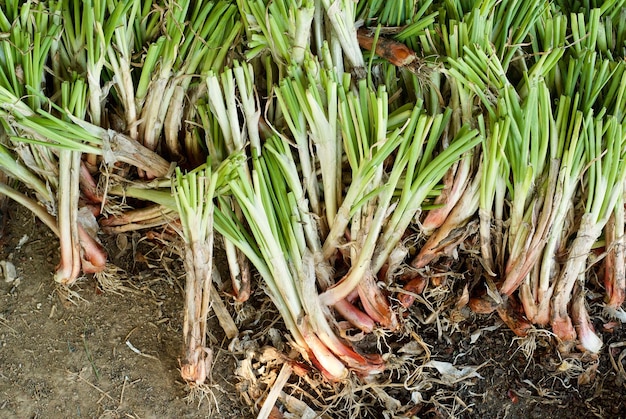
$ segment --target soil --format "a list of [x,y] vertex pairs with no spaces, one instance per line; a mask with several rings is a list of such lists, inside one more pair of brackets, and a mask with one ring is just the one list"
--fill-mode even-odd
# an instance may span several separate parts
[[[264,318],[243,315],[245,309],[239,306],[234,316],[239,322],[241,335],[234,343],[225,339],[216,321],[212,320],[212,344],[215,362],[209,386],[192,392],[179,380],[178,357],[181,352],[183,275],[176,254],[155,243],[140,242],[137,235],[127,235],[125,243],[106,243],[113,261],[123,268],[116,289],[104,291],[94,278],[85,278],[67,294],[57,289],[52,278],[58,255],[58,240],[21,207],[9,206],[0,259],[15,264],[18,278],[9,282],[0,277],[0,418],[254,418],[259,408],[248,405],[255,394],[235,371],[244,359],[252,360],[255,374],[277,373],[278,364],[267,363],[267,367],[249,352],[231,350],[255,339],[255,349],[284,339],[266,331],[282,329],[259,290],[252,300],[267,312]],[[293,377],[283,391],[304,400],[325,417],[391,417],[390,403],[398,402],[405,417],[518,418],[573,418],[577,417],[626,418],[626,376],[618,370],[626,343],[624,326],[607,324],[599,306],[591,309],[597,329],[602,330],[605,345],[598,359],[582,356],[561,357],[548,333],[538,333],[531,339],[519,340],[494,316],[476,316],[464,310],[441,312],[434,322],[414,322],[413,332],[394,342],[394,335],[382,337],[397,364],[386,375],[387,385],[376,390],[366,385],[324,385],[312,390],[310,381]],[[423,305],[417,304],[408,319],[428,314]],[[331,398],[328,389],[333,388],[343,397]],[[318,407],[325,403],[332,408],[325,410]],[[453,365],[455,369],[438,370]]]
[[[182,278],[174,276],[161,267],[168,260],[152,261],[152,255],[147,252],[129,273],[121,277],[121,288],[104,293],[93,278],[86,278],[71,289],[76,293],[70,299],[54,285],[53,274],[58,258],[58,239],[22,208],[10,207],[8,224],[5,232],[0,260],[11,261],[16,267],[19,279],[10,283],[0,280],[0,418],[242,418],[253,417],[251,409],[242,404],[235,390],[233,375],[237,360],[226,351],[216,350],[212,384],[205,394],[197,393],[192,400],[186,387],[179,378],[178,359],[182,349]],[[112,244],[112,255],[122,252]],[[213,329],[222,331],[212,323]]]

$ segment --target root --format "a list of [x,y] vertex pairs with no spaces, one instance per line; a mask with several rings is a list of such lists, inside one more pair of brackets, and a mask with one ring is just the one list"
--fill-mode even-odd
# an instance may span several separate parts
[[517,336],[513,337],[512,343],[517,342],[518,346],[516,352],[519,350],[524,354],[525,358],[529,361],[533,359],[534,353],[538,346],[538,341],[545,339],[551,340],[555,337],[554,333],[548,330],[544,329],[539,329],[533,328],[527,331],[526,336]]
[[[61,284],[57,284],[54,291],[58,296],[61,301],[65,304],[70,303],[77,306],[79,302],[88,302],[80,294],[80,288],[72,289],[67,286]],[[85,277],[81,276],[73,283],[73,287],[76,287],[76,284],[83,280]]]
[[215,394],[215,389],[219,389],[219,385],[205,383],[199,384],[191,382],[187,382],[187,388],[188,392],[184,399],[189,404],[196,403],[198,410],[205,400],[208,404],[208,411],[207,413],[208,417],[221,417],[221,413],[219,408],[218,399]]
[[121,278],[125,273],[122,269],[111,263],[107,263],[104,270],[94,273],[94,277],[96,280],[101,290],[106,293],[113,293],[119,295],[123,294],[120,292],[126,287],[122,287]]

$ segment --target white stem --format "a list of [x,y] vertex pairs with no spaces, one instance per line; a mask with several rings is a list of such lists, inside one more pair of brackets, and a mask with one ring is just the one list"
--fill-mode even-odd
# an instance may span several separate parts
[[78,235],[78,208],[80,165],[80,153],[61,149],[59,159],[59,188],[57,192],[58,196],[58,226],[60,241],[61,257],[60,264],[54,276],[56,282],[69,286],[77,279],[80,272],[81,261],[80,256],[80,245]]

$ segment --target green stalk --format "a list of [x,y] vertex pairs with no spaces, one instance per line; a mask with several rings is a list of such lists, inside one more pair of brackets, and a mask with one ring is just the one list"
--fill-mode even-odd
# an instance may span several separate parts
[[393,214],[386,224],[377,252],[372,263],[374,273],[378,272],[382,267],[395,247],[400,243],[402,236],[419,210],[424,200],[437,183],[441,180],[448,169],[464,154],[479,144],[481,139],[476,130],[461,129],[449,146],[429,162],[424,164],[430,153],[425,152],[421,157],[421,144],[426,143],[426,152],[439,141],[443,131],[444,115],[437,115],[421,128],[416,128],[414,133],[415,139],[409,153],[409,161],[406,176],[399,200]]
[[[0,10],[0,30],[3,34],[0,40],[0,117],[9,136],[18,137],[23,133],[6,115],[7,108],[19,109],[20,113],[32,113],[31,109],[38,110],[42,103],[42,90],[47,87],[44,83],[45,70],[50,54],[58,49],[59,38],[61,33],[60,16],[60,4],[55,2],[50,5],[41,2],[37,3],[12,1]],[[54,189],[59,182],[56,174],[57,158],[50,149],[33,145],[16,147],[15,151],[29,168],[43,178]]]
[[[284,78],[281,82],[280,86],[275,92],[278,104],[297,146],[298,154],[303,180],[312,211],[320,217],[322,214],[318,189],[318,180],[314,168],[314,164],[313,156],[309,149],[309,139],[307,129],[306,111],[301,111],[301,105],[298,98],[306,95],[302,92],[296,94],[295,90],[302,88],[298,79]],[[331,197],[332,202],[336,202],[335,198]]]
[[[379,143],[374,142],[377,146],[367,150],[366,154],[362,154],[362,161],[358,162],[360,152],[364,151],[365,139],[360,135],[350,133],[349,124],[357,121],[352,119],[353,115],[346,104],[340,110],[343,119],[342,128],[348,128],[344,133],[344,142],[348,160],[353,168],[352,182],[345,195],[342,203],[337,212],[324,243],[322,251],[324,259],[328,260],[334,255],[341,243],[340,239],[344,234],[354,212],[363,202],[363,198],[371,191],[370,186],[383,162],[398,148],[404,139],[401,135],[390,136]],[[353,96],[352,103],[356,106],[355,98]],[[420,111],[416,108],[415,115]]]
[[[415,15],[421,16],[421,14],[415,10],[416,6],[415,2],[411,0],[402,0],[394,2],[389,2],[382,0],[370,0],[357,3],[357,15],[361,18],[366,20],[367,25],[369,20],[375,20],[384,26],[402,26],[415,17]],[[432,4],[432,0],[424,2],[427,5],[420,8],[424,9]]]
[[[512,94],[511,89],[505,89],[505,109],[501,111],[502,115],[511,119],[510,132],[504,153],[511,167],[511,187],[508,194],[511,198],[510,221],[508,232],[509,255],[505,270],[505,280],[500,289],[502,294],[509,295],[520,285],[533,263],[527,259],[530,248],[538,256],[540,252],[539,243],[532,244],[534,235],[543,236],[543,229],[536,225],[534,220],[528,218],[537,210],[540,200],[533,198],[543,179],[545,162],[549,159],[548,148],[550,141],[550,124],[539,125],[541,112],[549,112],[551,107],[547,86],[536,80],[529,90],[526,98],[520,107],[517,97]],[[541,94],[541,104],[538,98]],[[526,265],[526,270],[520,267]],[[540,197],[544,194],[536,194]]]
[[76,169],[80,162],[80,153],[69,150],[61,150],[59,160],[59,188],[57,192],[58,222],[60,245],[60,263],[54,275],[55,281],[64,286],[70,286],[79,278],[81,264],[79,239],[78,234],[78,201],[79,191],[77,178],[79,174]]
[[[228,1],[194,3],[187,0],[178,2],[166,14],[164,34],[148,48],[146,62],[149,66],[143,69],[137,96],[139,100],[146,94],[141,113],[142,123],[138,127],[145,146],[155,151],[165,122],[176,125],[164,128],[170,131],[170,140],[168,150],[174,154],[181,152],[181,148],[171,133],[179,130],[180,118],[177,116],[183,113],[184,103],[182,99],[196,76],[202,76],[211,71],[220,70],[227,53],[242,27],[236,16],[237,8]],[[156,71],[158,75],[148,82],[152,71]],[[205,74],[198,74],[199,70]]]
[[[191,161],[202,160],[205,156],[204,152],[193,146],[184,150],[180,139],[182,130],[186,137],[190,131],[190,124],[184,121],[191,121],[195,119],[195,104],[205,94],[203,76],[212,71],[220,71],[230,47],[241,30],[241,24],[238,20],[237,8],[228,2],[221,1],[216,3],[196,3],[194,9],[189,12],[190,16],[189,28],[177,54],[177,60],[174,69],[178,69],[168,86],[172,92],[171,99],[165,109],[161,108],[166,149],[175,159],[180,160],[184,157]],[[222,45],[216,49],[214,45]],[[185,151],[187,156],[182,156]]]
[[261,140],[259,132],[259,124],[261,112],[257,104],[257,99],[254,93],[254,72],[251,65],[240,65],[235,61],[233,72],[236,82],[239,94],[240,105],[244,115],[247,131],[247,138],[250,144],[252,156],[260,152],[261,146]]
[[315,11],[314,0],[299,1],[289,0],[268,1],[262,0],[248,1],[238,0],[238,4],[241,14],[245,17],[248,42],[248,50],[245,56],[250,60],[269,50],[275,63],[290,65],[292,64],[301,65],[306,54],[309,50],[312,23]]
[[[437,248],[440,241],[445,239],[448,233],[456,228],[452,220],[448,221],[447,217],[456,206],[459,200],[464,199],[473,202],[474,198],[469,197],[464,192],[471,183],[470,177],[473,167],[474,153],[467,153],[459,162],[454,164],[445,175],[443,180],[444,186],[440,195],[433,202],[441,207],[428,211],[427,215],[421,223],[421,229],[424,235],[431,236],[442,224],[446,224],[446,231],[437,231],[437,237],[430,238],[427,246],[423,247],[419,254],[411,264],[416,267],[437,256],[431,251]],[[452,114],[448,135],[453,136],[461,129],[463,125],[471,123],[473,115],[473,103],[475,96],[461,83],[454,79],[448,78],[451,96],[449,107],[455,110]],[[455,210],[455,218],[461,222],[475,212],[470,205],[467,213],[467,217],[460,214],[459,210]],[[444,135],[443,147],[448,147],[448,142]]]
[[326,0],[321,0],[321,4],[326,12],[334,33],[348,62],[355,71],[360,72],[364,71],[365,63],[357,38],[355,23],[356,23],[356,7],[352,1],[348,0],[340,0],[336,1]]
[[[336,81],[333,71],[322,69],[318,62],[309,57],[305,60],[306,72],[296,66],[291,68],[292,77],[283,80],[277,94],[278,101],[282,112],[298,146],[303,178],[307,187],[308,196],[317,215],[324,216],[321,227],[324,232],[334,221],[338,206],[341,202],[340,190],[341,186],[341,145],[337,123],[338,113],[338,98],[340,86]],[[315,157],[320,167],[325,213],[321,212],[319,201],[317,176],[314,171],[315,161]],[[319,87],[316,80],[305,75],[319,74],[323,88]],[[311,156],[311,146],[315,147],[315,153]]]
[[[175,177],[171,183],[172,193],[181,223],[181,235],[185,243],[185,257],[184,262],[186,273],[185,298],[185,310],[183,330],[184,354],[181,369],[182,378],[190,383],[203,384],[210,371],[212,358],[210,349],[206,346],[207,324],[211,298],[212,282],[215,205],[214,200],[224,193],[224,189],[233,177],[234,171],[241,163],[241,155],[234,155],[231,159],[224,161],[213,170],[210,162],[184,174],[177,168]],[[171,201],[165,199],[164,204],[171,205]]]
[[[305,350],[310,347],[304,335],[307,331],[302,331],[299,319],[304,319],[301,297],[302,292],[296,288],[296,278],[290,270],[288,263],[285,257],[285,244],[281,234],[277,233],[275,226],[277,214],[272,210],[273,206],[267,203],[267,190],[259,178],[260,173],[255,170],[252,174],[253,184],[249,183],[240,175],[243,182],[231,183],[230,187],[250,224],[251,232],[261,254],[251,259],[265,280],[270,295],[298,346]],[[345,375],[345,367],[333,356],[325,356],[318,353],[314,354],[326,372],[334,377],[340,378]],[[236,237],[230,237],[244,251],[249,246],[244,246]],[[222,229],[223,233],[228,234],[226,230]],[[257,265],[260,258],[263,262]]]
[[[29,136],[14,136],[12,140],[27,143],[41,145],[47,148],[66,149],[102,155],[107,164],[111,164],[118,160],[132,165],[144,170],[154,176],[166,176],[170,169],[170,164],[157,154],[143,147],[122,134],[96,126],[70,114],[66,114],[69,121],[60,119],[41,109],[36,113],[6,89],[0,86],[0,117],[6,118],[10,115],[14,119],[13,125]],[[64,109],[56,108],[59,112],[66,113]]]
[[[157,75],[151,80],[142,109],[141,118],[142,122],[139,127],[140,135],[143,140],[143,145],[150,150],[156,150],[164,119],[173,91],[170,81],[177,58],[178,50],[183,37],[187,14],[190,4],[189,0],[175,2],[167,11],[165,15],[164,33],[153,45],[160,59],[156,63],[155,70]],[[152,56],[149,49],[148,55],[152,60]]]
[[[102,125],[103,108],[106,92],[102,87],[103,71],[107,56],[107,50],[111,44],[114,30],[120,25],[121,19],[132,5],[130,0],[118,2],[114,5],[109,1],[105,0],[71,1],[63,6],[63,25],[67,29],[62,36],[61,57],[61,62],[56,68],[65,72],[68,67],[81,73],[85,72],[89,88],[89,112],[91,122],[98,127]],[[87,166],[93,173],[97,168],[97,154],[88,154],[86,160]],[[56,77],[61,77],[65,74],[57,74]],[[63,3],[59,1],[59,6]]]
[[[373,213],[364,215],[368,220],[365,225],[360,226],[366,233],[359,232],[359,236],[364,235],[358,249],[351,262],[351,267],[348,273],[335,285],[320,295],[321,303],[327,305],[332,305],[346,298],[370,272],[374,272],[375,267],[371,266],[379,236],[383,229],[395,190],[408,161],[408,157],[396,158],[393,169],[384,185],[376,190],[377,199],[373,199],[368,208],[371,208]],[[394,321],[390,318],[386,326],[392,327]],[[394,134],[400,136],[398,132]]]
[[[340,112],[342,129],[346,153],[353,170],[353,182],[341,208],[350,211],[343,220],[338,216],[331,221],[341,220],[341,225],[347,221],[351,224],[351,239],[355,242],[351,257],[351,268],[347,275],[337,284],[323,293],[320,297],[323,304],[332,305],[344,299],[359,285],[370,269],[370,262],[376,248],[377,239],[383,227],[394,192],[407,163],[407,157],[396,157],[394,166],[389,174],[384,173],[384,165],[380,164],[368,168],[368,181],[360,184],[358,180],[361,169],[368,166],[371,158],[382,151],[386,153],[396,151],[387,144],[399,147],[405,141],[400,128],[388,134],[388,98],[385,90],[381,87],[376,95],[366,88],[366,83],[363,79],[359,85],[359,96],[350,93],[342,100]],[[372,298],[364,302],[365,307],[377,307],[374,289],[370,287],[372,292],[361,293]],[[378,320],[389,325],[395,324],[395,319],[382,317]],[[355,202],[348,198],[353,188],[358,194],[354,195]],[[330,234],[325,244],[326,249],[332,250],[329,244]],[[330,232],[341,230],[334,223]],[[388,311],[382,305],[376,313]],[[334,179],[323,178],[323,182],[334,182]],[[320,160],[325,155],[320,152]]]
[[535,24],[548,6],[545,2],[538,0],[525,1],[517,0],[498,2],[494,9],[494,15],[492,18],[494,23],[494,27],[491,35],[491,39],[501,60],[503,68],[507,69],[516,55],[519,55],[522,46],[527,40],[528,33],[534,28]]
[[539,283],[536,296],[537,306],[536,313],[531,320],[539,324],[547,324],[550,320],[550,306],[556,280],[559,274],[559,267],[556,260],[559,246],[567,233],[565,230],[567,215],[573,206],[573,201],[577,188],[577,183],[587,161],[584,157],[583,121],[587,122],[581,112],[575,110],[577,100],[573,101],[569,98],[561,97],[557,111],[555,125],[558,142],[555,160],[559,162],[560,166],[555,192],[553,192],[555,205],[554,212],[554,217],[550,234],[544,248],[539,275]]
[[[458,240],[451,240],[456,238],[455,232],[459,232],[461,237],[465,237],[465,235],[461,230],[475,215],[479,205],[480,191],[480,186],[482,178],[482,165],[475,171],[473,179],[467,180],[468,184],[463,186],[461,194],[457,200],[455,200],[455,204],[448,212],[442,223],[432,234],[411,263],[412,267],[418,269],[424,268],[442,252],[450,252],[451,248]],[[463,159],[472,158],[471,153]]]
[[[114,87],[124,110],[125,122],[131,139],[138,141],[137,118],[137,104],[135,87],[131,71],[132,55],[134,51],[135,38],[135,34],[133,26],[135,22],[141,18],[140,13],[140,9],[141,3],[137,0],[126,0],[126,14],[120,16],[119,24],[115,27],[112,35],[111,42],[107,44],[106,49],[107,58],[105,64],[112,71],[115,82]],[[115,3],[111,0],[107,1],[109,13],[115,12]]]
[[370,373],[381,370],[382,361],[362,357],[337,338],[328,320],[330,314],[320,302],[315,288],[316,278],[319,283],[328,283],[329,279],[323,276],[330,273],[329,269],[320,269],[319,240],[305,201],[301,199],[303,191],[292,155],[281,139],[269,139],[260,157],[253,157],[253,168],[250,182],[243,167],[238,169],[239,177],[229,184],[233,194],[237,200],[250,227],[251,237],[246,235],[234,214],[222,214],[215,228],[239,246],[252,261],[262,275],[270,296],[273,300],[300,350],[332,380],[342,379],[347,372],[346,366],[364,373]]
[[[229,68],[221,74],[221,86],[217,76],[210,71],[206,79],[208,94],[208,104],[212,115],[206,114],[204,126],[205,131],[209,130],[211,125],[218,125],[219,133],[216,126],[213,144],[207,144],[208,149],[223,150],[221,154],[226,156],[244,149],[243,138],[245,134],[243,127],[243,122],[239,122],[235,91],[235,81],[232,70]],[[232,240],[224,235],[224,246],[234,291],[237,300],[244,300],[248,297],[250,288],[247,265],[241,262],[240,254]],[[227,206],[229,211],[233,208],[233,203],[228,197],[219,201],[219,208],[225,211],[224,206]],[[242,217],[240,208],[234,208],[240,221]],[[210,116],[213,122],[209,122]]]
[[[219,126],[221,134],[218,148],[223,149],[227,155],[245,149],[244,137],[251,142],[251,154],[256,155],[260,154],[261,140],[259,130],[260,113],[253,87],[254,78],[251,66],[247,65],[241,66],[237,62],[235,68],[225,70],[221,76],[221,86],[216,75],[210,72],[206,79],[210,108],[212,116]],[[242,254],[229,239],[225,237],[224,245],[233,286],[237,300],[242,301],[248,298],[250,291],[250,276],[249,267]],[[241,209],[228,199],[224,199],[219,203],[234,208],[235,213],[242,219]],[[240,106],[243,110],[244,121],[239,120]],[[241,99],[238,103],[236,94],[237,88]],[[250,177],[247,166],[243,170]]]

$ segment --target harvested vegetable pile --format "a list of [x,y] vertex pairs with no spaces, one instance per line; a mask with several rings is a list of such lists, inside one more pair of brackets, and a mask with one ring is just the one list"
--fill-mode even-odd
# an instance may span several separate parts
[[[453,381],[475,376],[478,370],[459,371],[451,365],[428,359],[428,343],[420,337],[420,325],[445,320],[449,328],[461,327],[470,310],[481,315],[495,312],[516,335],[529,343],[538,334],[548,334],[559,353],[595,356],[604,348],[589,313],[590,304],[603,306],[607,316],[625,323],[626,265],[624,243],[626,168],[626,2],[505,1],[460,2],[286,0],[224,1],[61,0],[45,2],[0,1],[0,167],[6,178],[0,192],[32,210],[61,239],[60,260],[53,280],[68,290],[84,274],[94,274],[103,289],[115,289],[115,272],[98,237],[134,231],[181,241],[180,258],[186,273],[180,374],[194,391],[202,391],[210,375],[213,355],[207,340],[207,316],[214,311],[233,349],[246,347],[249,355],[240,365],[241,393],[251,404],[260,403],[259,418],[278,410],[311,418],[350,395],[350,386],[369,386],[367,409],[355,402],[345,416],[359,417],[378,412],[394,418],[418,414],[431,368]],[[259,301],[248,301],[261,288],[280,314],[280,330],[269,346],[255,345],[232,317]],[[218,281],[215,251],[223,253],[231,283]],[[301,383],[301,400],[281,391],[289,381]],[[252,360],[273,373],[270,385]]]

